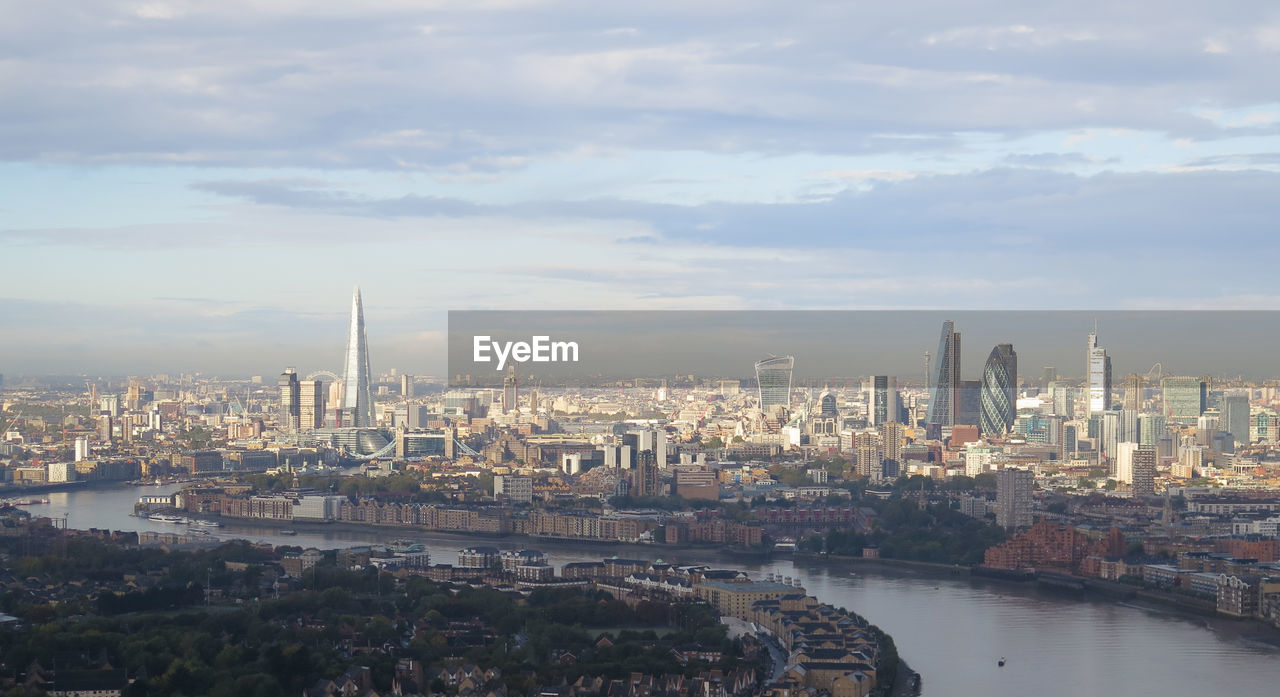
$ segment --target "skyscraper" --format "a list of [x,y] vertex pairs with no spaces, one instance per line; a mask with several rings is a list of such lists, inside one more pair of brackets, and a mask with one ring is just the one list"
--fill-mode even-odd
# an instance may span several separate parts
[[300,430],[305,431],[324,427],[325,400],[326,390],[322,381],[318,379],[308,379],[300,382],[299,397],[299,416]]
[[401,382],[400,393],[402,397],[409,398],[414,397],[414,376],[409,374],[403,374],[401,377]]
[[899,408],[897,382],[896,378],[891,376],[873,376],[868,378],[866,384],[868,396],[868,420],[871,426],[876,426],[886,423],[899,421]]
[[1098,346],[1096,327],[1095,332],[1088,334],[1086,385],[1087,392],[1086,407],[1086,416],[1108,410],[1111,406],[1111,392],[1112,380],[1111,361],[1105,349]]
[[1042,376],[1039,385],[1039,393],[1048,393],[1050,384],[1059,379],[1058,378],[1056,367],[1050,366],[1044,366]]
[[1124,385],[1123,409],[1137,412],[1141,409],[1143,401],[1144,381],[1144,377],[1136,374],[1131,374],[1126,377]]
[[930,397],[926,419],[926,437],[933,439],[941,439],[943,429],[948,429],[955,424],[956,411],[961,385],[960,375],[961,339],[960,334],[955,332],[953,322],[949,320],[943,322],[937,353],[929,387]]
[[375,425],[371,387],[371,374],[360,290],[357,285],[353,293],[348,346],[345,359],[341,406],[343,419],[342,425],[348,427],[371,427]]
[[281,375],[278,380],[280,399],[279,426],[282,431],[295,432],[299,429],[300,403],[300,385],[298,377],[293,368],[287,368]]
[[516,371],[516,367],[513,365],[508,367],[508,372],[503,381],[502,405],[501,405],[503,413],[515,411],[519,409],[518,399],[519,379]]
[[1230,433],[1238,445],[1247,445],[1250,441],[1249,427],[1250,423],[1250,405],[1248,396],[1241,394],[1231,394],[1224,398],[1223,418],[1220,428]]
[[999,344],[992,349],[984,367],[980,390],[980,407],[979,424],[981,433],[986,436],[1005,434],[1012,425],[1017,414],[1016,404],[1017,396],[1017,356],[1011,344]]
[[1187,425],[1195,424],[1200,415],[1205,411],[1207,404],[1207,387],[1205,381],[1191,377],[1163,377],[1162,384],[1163,413],[1169,422]]
[[1154,495],[1154,484],[1156,473],[1156,450],[1152,447],[1141,447],[1132,454],[1132,498],[1144,498]]
[[1155,414],[1143,414],[1139,416],[1138,442],[1145,447],[1155,447],[1165,435],[1166,427],[1166,420],[1164,416]]
[[997,473],[997,501],[996,510],[997,524],[1008,529],[1014,529],[1031,525],[1033,521],[1032,512],[1032,492],[1034,485],[1034,476],[1031,471],[1013,468],[1004,468]]
[[772,415],[777,409],[789,407],[794,358],[790,356],[765,358],[754,365],[758,384],[758,395],[761,413],[767,416]]

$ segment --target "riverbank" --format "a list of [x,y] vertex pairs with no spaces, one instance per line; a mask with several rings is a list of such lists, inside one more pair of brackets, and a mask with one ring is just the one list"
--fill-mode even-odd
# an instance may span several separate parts
[[947,577],[968,577],[974,580],[1021,586],[1029,586],[1056,593],[1135,607],[1151,611],[1163,611],[1189,618],[1211,618],[1217,621],[1233,623],[1249,630],[1245,635],[1251,640],[1280,648],[1280,629],[1257,618],[1242,618],[1218,612],[1215,603],[1208,599],[1117,582],[1056,572],[1004,573],[979,573],[988,570],[984,567],[970,567],[906,560],[803,553],[796,552],[796,563],[807,562],[819,565],[823,562],[833,562],[889,568],[918,570],[928,576]]
[[819,554],[807,553],[796,551],[794,557],[796,562],[807,561],[815,562],[822,561],[847,562],[853,564],[876,564],[888,567],[911,568],[940,572],[955,576],[972,576],[972,568],[964,566],[886,558],[866,558],[858,556],[829,554]]
[[409,524],[372,524],[348,521],[281,520],[266,518],[244,518],[196,513],[175,509],[174,513],[193,519],[221,522],[225,527],[270,528],[278,531],[289,530],[315,532],[333,531],[365,534],[375,531],[384,531],[395,534],[404,533],[406,537],[417,535],[444,536],[461,540],[482,540],[492,542],[507,540],[528,542],[530,547],[542,544],[567,544],[593,548],[627,547],[646,550],[666,550],[704,554],[711,553],[729,556],[739,560],[764,562],[776,558],[789,557],[791,553],[776,552],[771,548],[758,549],[730,547],[713,543],[651,543],[598,539],[532,535],[520,533],[499,533],[480,531],[460,531],[431,529]]

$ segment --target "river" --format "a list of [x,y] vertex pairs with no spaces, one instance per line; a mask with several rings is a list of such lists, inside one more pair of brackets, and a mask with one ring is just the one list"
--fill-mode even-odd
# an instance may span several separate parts
[[[933,697],[1078,697],[1082,695],[1130,695],[1195,696],[1221,694],[1242,697],[1275,695],[1280,687],[1280,649],[1250,638],[1255,628],[1248,623],[1188,615],[1167,609],[1069,597],[1023,585],[864,563],[810,563],[783,558],[754,563],[706,552],[623,545],[615,546],[536,541],[521,538],[489,539],[382,529],[321,529],[301,525],[296,536],[280,536],[282,526],[230,522],[214,534],[258,542],[336,548],[407,538],[425,543],[436,563],[455,563],[457,549],[473,544],[490,544],[501,548],[536,547],[548,553],[553,563],[595,560],[614,554],[634,558],[663,557],[667,560],[744,569],[759,578],[770,572],[800,578],[810,595],[861,614],[893,636],[903,658],[923,676],[924,694]],[[172,493],[177,487],[110,488],[46,494],[51,504],[29,507],[32,514],[67,519],[69,528],[181,532],[183,526],[153,522],[130,515],[138,496]],[[1004,668],[996,665],[1001,656],[1008,660]]]

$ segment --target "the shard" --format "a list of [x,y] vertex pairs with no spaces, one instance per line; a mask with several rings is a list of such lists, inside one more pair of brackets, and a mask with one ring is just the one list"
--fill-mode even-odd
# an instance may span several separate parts
[[357,286],[354,290],[352,304],[348,346],[344,366],[341,412],[343,419],[342,427],[371,427],[375,426],[371,388],[371,375],[360,290]]

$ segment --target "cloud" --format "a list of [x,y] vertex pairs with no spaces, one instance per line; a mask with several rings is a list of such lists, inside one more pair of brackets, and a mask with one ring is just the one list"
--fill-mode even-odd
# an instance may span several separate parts
[[[604,10],[588,2],[411,3],[181,2],[97,3],[74,10],[53,2],[14,8],[0,32],[7,55],[1,69],[0,158],[17,161],[235,166],[288,166],[381,170],[500,171],[587,148],[729,152],[909,153],[924,147],[943,153],[961,132],[1021,134],[1053,129],[1124,128],[1203,140],[1240,130],[1195,117],[1185,110],[1206,103],[1241,109],[1272,90],[1270,8],[1265,2],[1236,7],[1227,15],[1190,1],[1136,18],[1126,8],[1101,3],[1069,22],[1054,10],[1008,1],[988,5],[981,14],[949,2],[917,2],[904,7],[823,2],[797,7],[761,2],[699,4],[663,2]],[[1265,120],[1245,125],[1273,135],[1280,125]],[[1205,52],[1230,45],[1230,53]]]
[[[1096,242],[1113,251],[1150,245],[1187,249],[1203,244],[1205,229],[1228,228],[1236,239],[1272,247],[1271,222],[1280,216],[1280,201],[1270,194],[1280,186],[1280,174],[1268,172],[1103,173],[1083,176],[1038,169],[1019,168],[899,179],[880,178],[871,187],[846,190],[821,200],[792,203],[710,203],[684,206],[631,200],[539,201],[486,206],[457,199],[426,196],[372,197],[295,188],[271,182],[206,182],[200,188],[262,204],[364,217],[387,218],[450,216],[477,216],[537,219],[627,220],[650,227],[668,240],[740,247],[776,247],[790,239],[826,248],[845,246],[875,249],[901,249],[904,245],[952,243],[962,234],[968,246],[990,247],[993,254],[1014,245],[1066,251],[1082,243]],[[1074,162],[1069,154],[1016,159],[1021,164]]]

